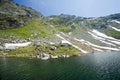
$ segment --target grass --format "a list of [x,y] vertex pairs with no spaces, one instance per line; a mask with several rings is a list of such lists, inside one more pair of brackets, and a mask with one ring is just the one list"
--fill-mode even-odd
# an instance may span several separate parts
[[113,29],[108,29],[104,31],[106,32],[105,33],[109,36],[111,36],[115,38],[120,39],[120,32]]
[[9,53],[6,55],[10,56],[23,57],[31,57],[35,56],[41,52],[42,52],[53,55],[55,56],[55,55],[59,56],[64,55],[70,55],[71,56],[80,54],[80,52],[76,49],[71,46],[61,46],[60,44],[58,45],[53,45],[57,47],[55,50],[51,50],[50,46],[52,45],[44,45],[37,47],[33,46],[21,47],[17,49],[8,51],[5,51],[5,53]]
[[70,47],[61,47],[55,50],[52,54],[53,55],[71,55],[69,56],[78,55],[80,52],[76,49],[74,48],[69,46]]
[[[16,28],[14,29],[0,30],[0,38],[3,38],[8,39],[12,37],[12,38],[19,39],[23,39],[30,38],[32,39],[40,37],[54,37],[54,35],[52,31],[55,30],[55,31],[58,30],[65,32],[69,32],[67,31],[71,29],[70,28],[63,26],[62,26],[55,28],[51,28],[45,21],[37,19],[32,19],[28,24],[22,27]],[[41,52],[44,52],[48,54],[55,55],[64,55],[66,54],[71,56],[74,55],[78,55],[80,52],[76,49],[71,46],[60,46],[60,44],[56,45],[53,45],[54,46],[55,46],[58,48],[54,50],[51,50],[51,47],[52,45],[48,45],[44,45],[37,47],[37,50],[35,46],[20,47],[20,48],[13,50],[7,51],[6,49],[5,53],[9,53],[6,55],[10,56],[25,57],[30,57],[35,56]]]
[[[37,47],[37,50],[42,51],[40,52],[44,52],[52,55],[66,55],[66,54],[71,56],[80,54],[80,51],[79,51],[71,46],[70,45],[66,45],[62,46],[61,44],[56,44],[54,45],[43,45],[39,47]],[[55,50],[51,50],[51,47],[53,46],[57,48]],[[38,52],[38,51],[37,51],[37,52]]]
[[34,46],[29,46],[25,47],[21,47],[17,49],[9,51],[6,51],[4,52],[8,53],[9,56],[13,55],[19,57],[31,57],[36,55],[35,48]]
[[71,31],[71,27],[70,26],[62,25],[57,25],[55,28],[59,31],[67,33]]
[[[11,36],[13,36],[17,38],[27,38],[42,37],[49,36],[53,36],[52,32],[50,31],[51,29],[47,24],[46,26],[45,22],[41,21],[38,19],[33,19],[28,23],[29,24],[22,27],[13,29],[1,30],[0,31],[0,37],[2,38],[6,38],[7,39]],[[34,36],[31,36],[32,35]]]

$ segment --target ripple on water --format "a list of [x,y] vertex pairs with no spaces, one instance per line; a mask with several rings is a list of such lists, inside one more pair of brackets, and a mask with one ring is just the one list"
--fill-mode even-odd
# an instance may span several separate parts
[[0,58],[0,80],[120,80],[120,52],[110,52],[108,53],[104,53],[88,54],[78,57],[73,57],[65,59],[64,58],[58,59],[50,59],[46,61],[36,60],[32,59],[18,58]]

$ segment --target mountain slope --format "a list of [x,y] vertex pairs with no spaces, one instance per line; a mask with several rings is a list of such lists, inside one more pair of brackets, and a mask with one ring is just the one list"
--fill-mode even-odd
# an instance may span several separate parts
[[[44,48],[43,52],[47,51],[50,54],[54,54],[54,51],[50,50],[51,48],[51,46],[57,48],[55,52],[60,51],[57,53],[61,55],[60,50],[61,52],[61,49],[65,50],[62,52],[63,55],[65,51],[65,55],[66,54],[71,53],[69,54],[75,54],[74,51],[78,53],[87,53],[94,52],[113,51],[119,51],[120,49],[120,14],[115,14],[103,17],[92,18],[78,17],[77,17],[73,15],[67,15],[63,14],[59,15],[55,15],[47,17],[44,16],[40,13],[36,11],[31,8],[19,5],[14,3],[13,0],[0,0],[0,44],[4,45],[9,42],[9,43],[12,42],[13,44],[16,43],[28,42],[28,41],[32,42],[32,46],[25,49],[25,51],[23,52],[29,51],[30,48],[32,48],[36,49],[36,47],[40,48],[40,46]],[[12,51],[9,52],[13,54],[15,53],[13,52],[20,52],[18,51],[22,49],[24,50],[23,48]],[[40,49],[36,50],[35,49],[35,54],[40,53]],[[46,46],[42,45],[44,44],[48,45]],[[73,51],[72,49],[70,48],[73,48]],[[70,51],[72,50],[72,53]],[[77,52],[76,50],[77,48]]]
[[8,29],[17,28],[23,26],[28,23],[31,19],[37,17],[35,18],[39,17],[37,18],[42,18],[42,14],[39,13],[31,8],[23,6],[18,5],[20,4],[16,4],[12,1],[14,0],[0,0],[0,29]]
[[[80,44],[78,45],[82,45],[82,44],[87,45],[85,46],[92,49],[89,51],[88,49],[88,52],[92,51],[109,51],[107,50],[119,51],[120,49],[120,39],[119,41],[120,35],[120,21],[119,14],[110,15],[105,17],[91,18],[77,17],[73,15],[66,15],[62,14],[60,15],[56,15],[48,17],[50,23],[53,24],[56,29],[60,31],[65,33],[68,36],[73,39],[75,40],[73,41]],[[85,50],[85,48],[80,47]]]
[[[47,18],[40,13],[30,8],[23,6],[14,3],[13,0],[0,0],[0,56],[5,56],[28,57],[34,57],[44,55],[43,59],[45,56],[45,54],[49,55],[53,57],[57,55],[58,58],[58,56],[63,57],[70,57],[68,56],[83,54],[76,49],[72,46],[65,44],[65,46],[64,47],[61,43],[61,41],[55,34],[59,31],[50,24],[52,23],[47,22]],[[29,43],[31,44],[26,44]]]
[[29,7],[22,6],[13,2],[13,0],[0,0],[0,38],[4,38],[9,40],[18,39],[24,39],[29,38],[34,39],[36,36],[36,38],[40,37],[53,36],[52,30],[50,26],[49,27],[49,23],[45,23],[47,22],[43,19],[46,18],[40,13],[36,11]]

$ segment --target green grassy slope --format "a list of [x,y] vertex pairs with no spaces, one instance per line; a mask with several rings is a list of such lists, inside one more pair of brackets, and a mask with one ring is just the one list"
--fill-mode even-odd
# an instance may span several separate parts
[[0,31],[0,37],[2,38],[6,38],[7,39],[11,36],[15,37],[16,38],[27,38],[42,37],[49,36],[53,36],[53,34],[51,30],[52,30],[45,22],[38,19],[32,19],[28,24],[22,27],[13,29],[1,30]]
[[120,32],[110,28],[109,28],[105,30],[105,33],[109,36],[111,36],[115,38],[120,39]]

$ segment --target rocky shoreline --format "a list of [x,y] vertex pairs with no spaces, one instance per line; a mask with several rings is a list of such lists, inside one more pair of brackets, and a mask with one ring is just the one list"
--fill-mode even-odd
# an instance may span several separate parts
[[[54,56],[52,55],[42,57],[38,57],[38,55],[36,56],[30,56],[32,57],[24,56],[12,55],[0,55],[0,58],[22,58],[35,59],[39,59],[44,60],[53,59],[64,58],[68,58],[73,57],[69,55],[65,55],[57,56],[58,55]],[[77,55],[75,56],[79,56],[81,55]],[[47,53],[47,55],[48,55],[48,54]]]
[[[69,58],[71,56],[76,55],[80,55],[78,54],[79,50],[77,53],[74,52],[78,51],[72,47],[72,46],[67,43],[62,43],[62,41],[58,39],[59,40],[54,40],[46,37],[46,38],[37,39],[33,40],[29,40],[29,42],[26,40],[19,40],[18,42],[18,40],[3,42],[1,42],[0,47],[0,57],[21,57],[34,58],[38,59],[45,60],[52,58]],[[71,51],[72,50],[74,51]]]

